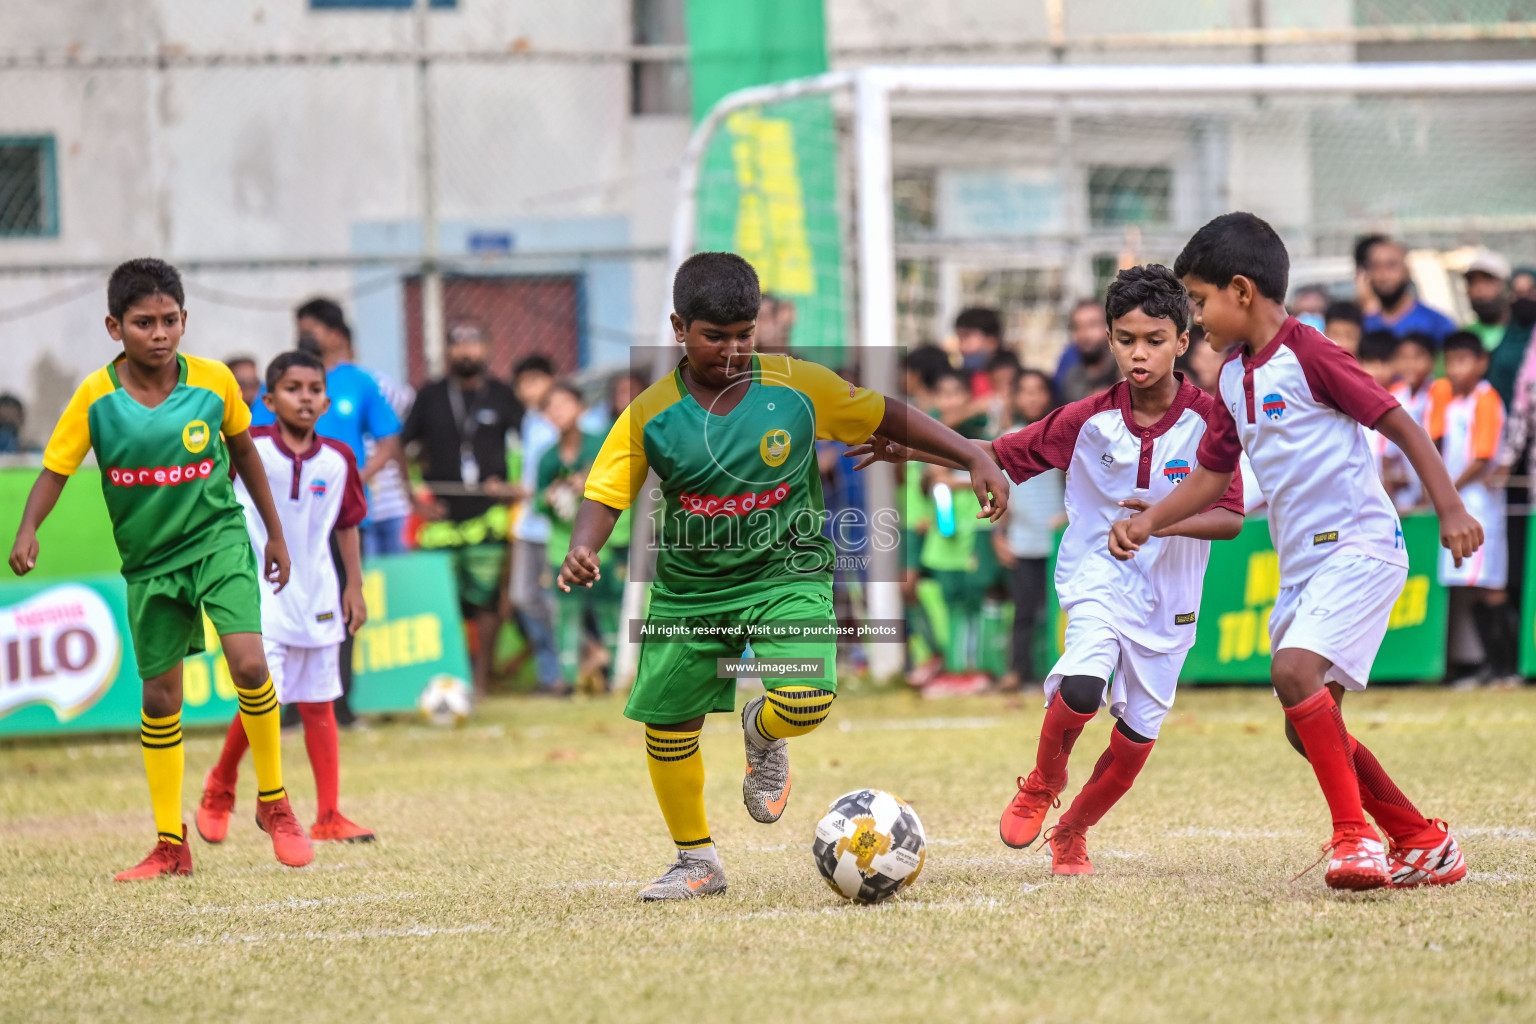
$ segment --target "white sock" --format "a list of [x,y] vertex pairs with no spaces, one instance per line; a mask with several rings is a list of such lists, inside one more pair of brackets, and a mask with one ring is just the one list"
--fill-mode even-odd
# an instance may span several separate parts
[[[749,742],[759,749],[766,749],[778,741],[768,739],[757,729],[757,710],[744,716],[744,732]],[[766,701],[766,697],[759,697],[755,701]]]
[[705,863],[715,868],[722,868],[721,862],[715,845],[712,842],[709,846],[696,849],[684,850],[679,851],[680,860],[686,863]]

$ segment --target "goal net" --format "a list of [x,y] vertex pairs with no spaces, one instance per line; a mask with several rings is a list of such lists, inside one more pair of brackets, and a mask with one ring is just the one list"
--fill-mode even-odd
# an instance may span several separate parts
[[[1186,66],[874,67],[742,91],[727,98],[699,124],[685,159],[671,249],[672,264],[698,249],[731,249],[753,261],[773,301],[764,306],[761,340],[830,365],[865,384],[900,394],[899,352],[930,342],[955,351],[954,318],[968,306],[998,310],[1005,340],[1026,367],[1053,373],[1067,340],[1067,317],[1078,300],[1099,299],[1119,268],[1173,259],[1194,229],[1221,212],[1249,209],[1274,225],[1290,248],[1292,291],[1314,284],[1340,300],[1356,293],[1355,247],[1362,237],[1380,232],[1404,241],[1419,298],[1464,323],[1472,318],[1460,277],[1477,248],[1496,249],[1515,266],[1536,263],[1536,62],[1488,63]],[[862,549],[857,575],[858,615],[901,619],[902,554]],[[894,473],[874,471],[855,491],[867,512],[903,504]],[[871,645],[865,653],[877,675],[899,672],[902,652],[891,645]],[[635,354],[648,368],[669,366],[676,349]],[[639,613],[639,581],[628,608]]]

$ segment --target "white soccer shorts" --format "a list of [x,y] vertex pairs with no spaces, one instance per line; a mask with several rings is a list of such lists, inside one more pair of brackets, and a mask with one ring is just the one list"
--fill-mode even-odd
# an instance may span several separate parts
[[1161,653],[1150,650],[1124,636],[1110,624],[1090,615],[1069,616],[1065,639],[1065,651],[1055,664],[1045,682],[1046,705],[1054,698],[1064,678],[1079,675],[1111,680],[1105,700],[1113,716],[1122,720],[1137,734],[1150,738],[1157,738],[1163,720],[1173,705],[1177,683],[1188,652]]
[[1272,652],[1295,648],[1315,653],[1333,662],[1324,681],[1337,681],[1348,690],[1365,690],[1373,662],[1387,631],[1390,615],[1407,579],[1407,568],[1363,555],[1340,554],[1327,559],[1312,576],[1299,585],[1281,588],[1268,621]]
[[1484,541],[1481,547],[1469,557],[1464,559],[1460,568],[1456,568],[1451,551],[1443,546],[1439,552],[1439,580],[1443,586],[1470,586],[1501,590],[1506,587],[1508,576],[1508,555],[1505,516],[1502,499],[1496,508],[1487,506],[1482,501],[1467,501],[1467,508],[1484,529]]
[[281,703],[321,703],[333,701],[342,695],[338,645],[318,647],[304,647],[292,646],[265,638],[263,644],[267,662],[277,696]]

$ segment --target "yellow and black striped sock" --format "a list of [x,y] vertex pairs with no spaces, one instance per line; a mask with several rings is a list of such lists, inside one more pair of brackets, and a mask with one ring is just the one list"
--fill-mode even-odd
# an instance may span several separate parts
[[141,745],[156,826],[159,839],[180,845],[183,840],[182,830],[181,801],[185,761],[180,711],[169,716],[155,718],[141,712]]
[[667,826],[677,848],[683,851],[705,850],[713,845],[706,818],[703,794],[705,776],[699,744],[702,729],[683,731],[662,730],[647,725],[646,730],[647,758],[651,780]]
[[804,686],[787,686],[768,690],[753,720],[753,729],[762,740],[770,743],[779,739],[802,736],[817,728],[828,716],[835,694],[828,690]]
[[236,689],[241,719],[249,743],[258,786],[258,799],[263,802],[275,801],[286,796],[282,778],[280,747],[281,742],[279,704],[270,678],[257,690]]

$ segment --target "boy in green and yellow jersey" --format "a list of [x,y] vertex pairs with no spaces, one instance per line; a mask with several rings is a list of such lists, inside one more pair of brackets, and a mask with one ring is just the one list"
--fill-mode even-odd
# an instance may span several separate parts
[[108,285],[107,333],[123,345],[123,354],[85,379],[67,406],[44,452],[44,467],[29,495],[8,564],[19,577],[35,567],[39,550],[37,531],[89,450],[94,449],[127,587],[128,618],[143,688],[141,742],[158,836],[155,847],[140,865],[115,876],[122,881],[192,873],[181,807],[184,755],[181,732],[182,658],[204,649],[202,615],[205,611],[219,633],[259,778],[258,825],[271,836],[278,861],[297,868],[313,860],[312,846],[289,806],[280,771],[278,704],[263,653],[257,569],[243,514],[231,485],[231,467],[245,481],[269,533],[260,574],[279,590],[288,581],[289,557],[262,463],[248,434],[250,415],[234,378],[224,364],[178,353],[187,318],[180,276],[173,267],[157,259],[137,259],[115,268]]
[[[815,442],[822,439],[861,444],[877,433],[923,450],[945,454],[968,467],[985,516],[998,517],[1005,508],[1008,484],[982,449],[909,406],[848,382],[824,367],[789,356],[752,353],[761,296],[757,275],[748,262],[730,253],[698,253],[681,264],[674,279],[672,328],[686,355],[673,372],[641,393],[616,421],[590,470],[558,586],[590,586],[600,577],[599,555],[622,511],[632,505],[651,468],[660,480],[656,570],[637,674],[624,714],[645,724],[650,777],[678,853],[676,863],[639,894],[644,901],[686,899],[725,891],[725,877],[706,822],[699,738],[707,712],[733,712],[737,675],[763,677],[768,693],[751,700],[741,712],[747,764],[742,798],[754,820],[771,824],[783,814],[790,788],[786,738],[806,734],[826,719],[836,690],[832,589],[835,550],[822,532],[825,516]],[[888,524],[868,523],[871,534],[897,536],[894,509]],[[757,661],[740,661],[747,640]]]

